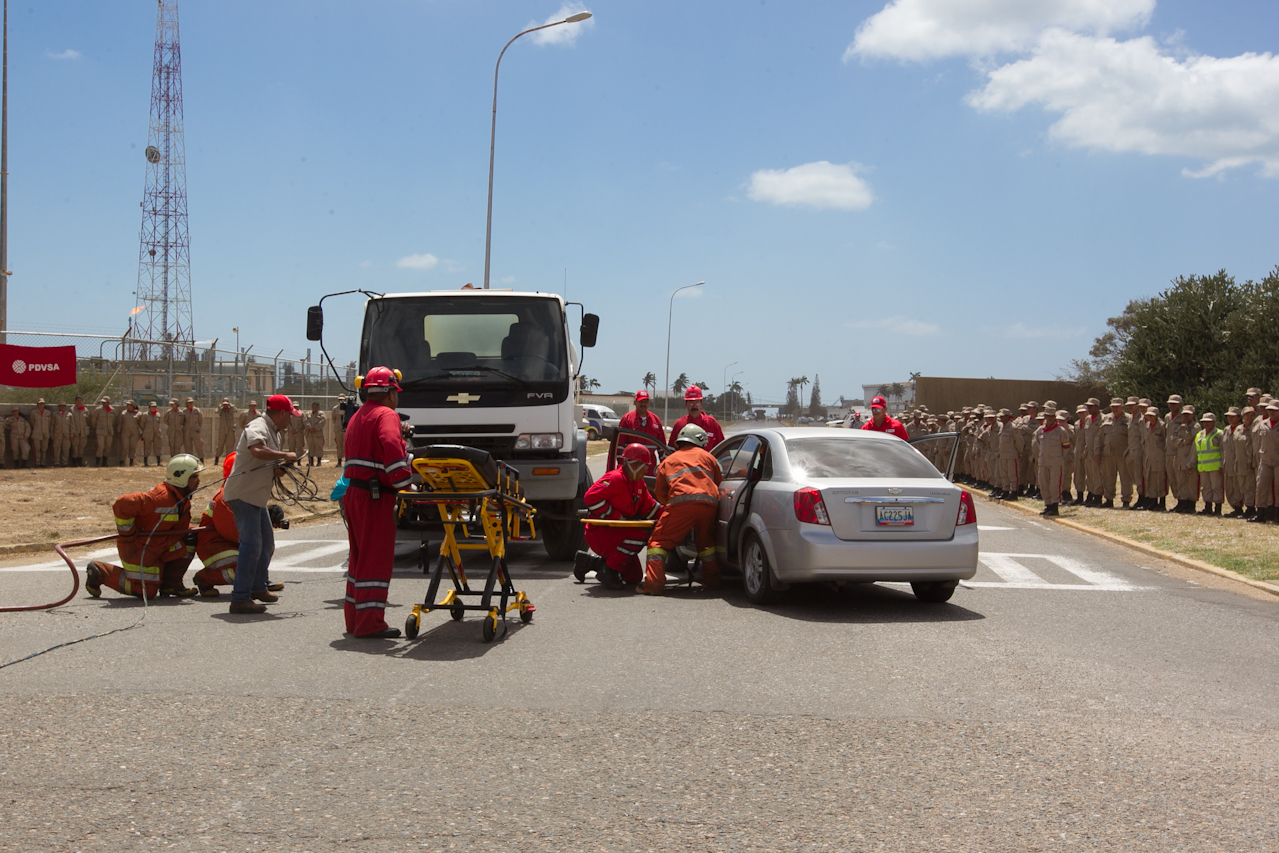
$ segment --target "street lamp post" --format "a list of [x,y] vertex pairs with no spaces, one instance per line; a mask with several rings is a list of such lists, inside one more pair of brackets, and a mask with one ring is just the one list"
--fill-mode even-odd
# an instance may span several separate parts
[[671,294],[668,315],[668,334],[664,390],[663,422],[667,422],[669,415],[669,402],[670,388],[669,371],[671,330],[673,315],[673,300],[676,294],[682,290],[704,285],[705,280],[679,288]]
[[739,371],[732,374],[729,378],[729,383],[735,383],[736,377],[745,371]]
[[501,61],[506,49],[517,39],[526,34],[567,23],[576,23],[592,18],[592,13],[585,11],[571,15],[563,20],[528,29],[519,33],[508,41],[499,54],[495,68],[490,150],[485,255],[483,289],[490,289],[490,261],[492,206],[497,101],[498,83],[498,75]]
[[[740,362],[735,361],[724,367],[722,381],[723,396],[727,394],[727,369],[732,366]],[[722,408],[722,412],[726,418],[727,416],[727,410]],[[723,403],[724,398],[722,395],[721,399]]]

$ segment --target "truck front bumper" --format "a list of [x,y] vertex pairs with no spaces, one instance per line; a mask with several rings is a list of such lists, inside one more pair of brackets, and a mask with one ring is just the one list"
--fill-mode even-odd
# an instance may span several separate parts
[[528,501],[532,502],[572,500],[577,496],[579,481],[579,460],[574,457],[553,459],[506,459],[506,464],[518,470],[520,475],[520,482]]

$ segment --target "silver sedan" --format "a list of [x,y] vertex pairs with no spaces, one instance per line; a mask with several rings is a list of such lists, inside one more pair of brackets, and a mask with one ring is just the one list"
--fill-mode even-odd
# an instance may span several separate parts
[[793,583],[907,581],[920,601],[947,602],[959,581],[975,576],[978,556],[978,533],[972,496],[949,481],[958,437],[954,434],[931,435],[908,443],[894,436],[862,430],[840,431],[818,427],[762,429],[735,434],[713,450],[723,473],[718,523],[718,544],[725,549],[727,563],[741,570],[746,594],[755,604],[773,601]]

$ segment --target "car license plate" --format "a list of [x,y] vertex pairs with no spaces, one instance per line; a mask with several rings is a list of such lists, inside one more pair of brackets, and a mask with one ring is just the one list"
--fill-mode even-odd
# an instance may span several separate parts
[[876,526],[913,526],[913,506],[875,506]]

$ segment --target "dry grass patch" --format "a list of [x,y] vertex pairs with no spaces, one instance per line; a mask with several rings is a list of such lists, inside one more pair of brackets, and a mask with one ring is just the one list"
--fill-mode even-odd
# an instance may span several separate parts
[[[1060,506],[1062,518],[1230,570],[1257,580],[1279,580],[1279,526],[1249,523],[1239,519],[1079,507]],[[1042,501],[1022,499],[1017,503],[1040,511],[1043,507]],[[1169,498],[1170,507],[1176,502]]]

